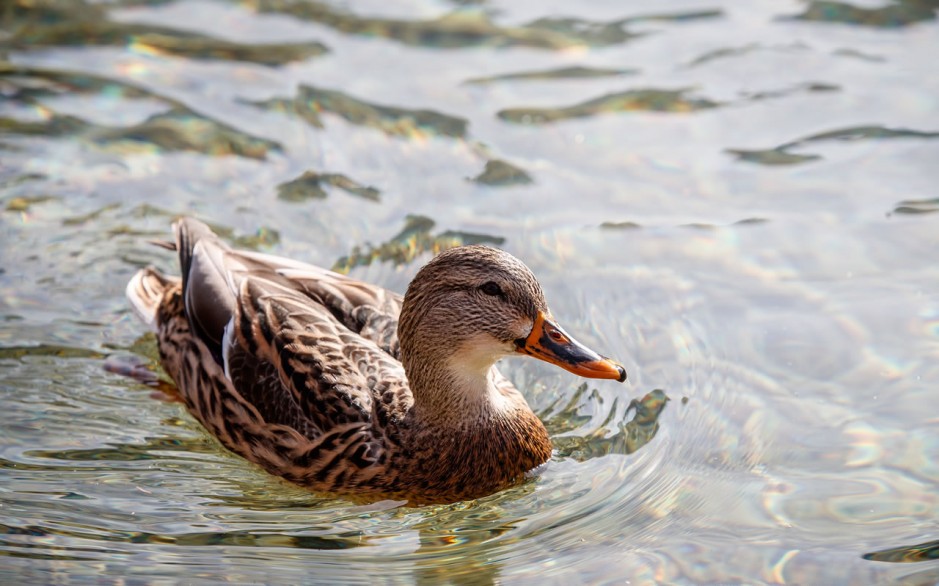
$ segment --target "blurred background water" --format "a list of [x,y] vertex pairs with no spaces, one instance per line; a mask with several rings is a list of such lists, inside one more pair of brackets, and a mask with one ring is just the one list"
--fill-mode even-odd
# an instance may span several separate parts
[[[520,584],[614,583],[933,584],[939,582],[939,83],[937,0],[570,2],[486,0],[2,0],[0,12],[0,581],[34,583],[254,582]],[[147,240],[168,237],[172,217],[200,216],[236,244],[335,268],[400,291],[434,251],[466,241],[496,244],[525,260],[541,279],[554,312],[574,336],[625,362],[629,383],[581,382],[570,374],[522,359],[502,364],[556,437],[557,455],[534,480],[490,497],[446,506],[404,507],[395,502],[353,503],[292,487],[227,452],[159,389],[110,371],[146,365],[153,345],[122,296],[125,282],[148,263],[175,273],[174,258]],[[659,414],[656,394],[627,413],[627,405],[658,387],[671,398]]]

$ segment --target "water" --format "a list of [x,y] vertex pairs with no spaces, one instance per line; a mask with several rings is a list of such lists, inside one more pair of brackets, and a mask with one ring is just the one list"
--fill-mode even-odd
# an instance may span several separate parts
[[[934,584],[939,580],[936,545],[939,510],[939,270],[935,262],[939,236],[939,88],[936,1],[882,3],[669,1],[572,3],[453,1],[315,3],[300,1],[10,1],[0,4],[0,249],[0,578],[34,583],[185,582],[592,583]],[[147,361],[153,347],[123,298],[124,283],[142,265],[174,271],[172,256],[147,241],[168,237],[170,220],[181,213],[201,216],[237,244],[340,269],[400,291],[435,249],[468,241],[498,244],[525,260],[541,279],[554,312],[574,336],[625,362],[630,382],[582,382],[557,369],[517,358],[502,366],[555,433],[557,455],[535,479],[491,497],[445,506],[407,508],[396,502],[353,503],[289,486],[228,453],[154,383],[149,386],[108,370]],[[671,398],[656,420],[626,407],[658,387]]]

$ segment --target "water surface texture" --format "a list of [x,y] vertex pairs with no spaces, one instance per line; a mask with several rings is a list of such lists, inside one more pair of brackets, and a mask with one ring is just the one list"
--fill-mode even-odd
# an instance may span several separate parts
[[[722,0],[556,2],[492,0],[6,0],[0,11],[0,583],[188,582],[540,584],[935,584],[939,579],[939,28],[936,0],[730,2]],[[204,219],[234,244],[321,264],[402,292],[420,265],[442,248],[472,241],[500,246],[525,260],[540,277],[555,314],[574,336],[627,365],[629,382],[584,381],[555,368],[518,357],[501,365],[548,424],[558,449],[546,468],[516,488],[471,502],[429,507],[352,502],[291,487],[221,448],[170,395],[167,383],[127,377],[153,370],[153,342],[122,296],[126,281],[142,265],[175,272],[173,255],[147,242],[168,237],[171,220],[184,213]]]

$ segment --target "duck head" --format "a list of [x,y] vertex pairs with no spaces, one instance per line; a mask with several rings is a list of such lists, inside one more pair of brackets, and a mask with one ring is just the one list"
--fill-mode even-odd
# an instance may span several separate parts
[[451,380],[442,384],[454,384],[453,379],[485,380],[493,363],[506,355],[525,354],[556,365],[584,377],[625,381],[627,374],[622,366],[583,345],[563,330],[552,317],[542,290],[532,272],[519,260],[506,252],[485,246],[472,245],[454,248],[441,253],[420,270],[408,288],[401,311],[398,329],[402,360],[416,397],[422,384],[439,386],[441,381],[421,381],[437,365],[442,365]]

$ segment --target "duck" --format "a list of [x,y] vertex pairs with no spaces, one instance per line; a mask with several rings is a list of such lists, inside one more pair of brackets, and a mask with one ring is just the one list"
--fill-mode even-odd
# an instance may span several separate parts
[[125,290],[133,309],[155,332],[161,366],[173,381],[186,408],[224,447],[282,478],[316,492],[371,499],[397,498],[416,503],[441,503],[480,498],[521,482],[552,457],[550,434],[519,391],[495,366],[504,357],[526,355],[553,364],[582,377],[626,381],[625,367],[573,339],[551,315],[543,290],[530,269],[507,251],[482,245],[457,246],[438,254],[419,270],[404,295],[310,264],[263,253],[233,249],[201,221],[186,216],[173,223],[174,241],[161,244],[178,253],[181,277],[167,275],[150,266],[136,272]]

